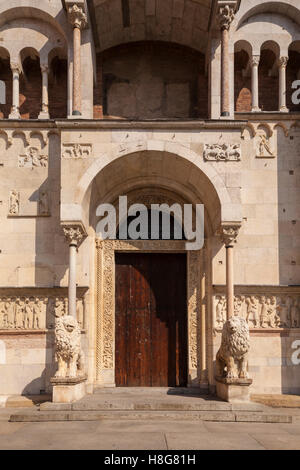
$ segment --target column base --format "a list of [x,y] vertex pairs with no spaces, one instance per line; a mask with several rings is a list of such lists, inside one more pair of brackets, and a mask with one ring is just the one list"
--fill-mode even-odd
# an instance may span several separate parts
[[261,112],[261,108],[257,107],[253,107],[251,110],[251,112]]
[[52,400],[53,403],[72,403],[81,399],[86,395],[86,383],[87,377],[86,375],[74,378],[65,378],[53,377],[50,381],[53,387],[53,391]]
[[9,116],[9,119],[21,119],[21,118],[20,114],[18,110],[14,110],[9,114],[8,118]]
[[250,402],[250,386],[254,380],[250,379],[241,379],[239,378],[235,379],[231,379],[219,377],[216,377],[216,393],[219,398],[227,402],[231,403]]
[[39,113],[38,118],[39,119],[45,119],[49,120],[50,118],[49,113],[47,112],[43,112],[43,111]]
[[289,109],[285,106],[283,107],[281,107],[279,111],[283,113],[289,113]]
[[229,117],[230,115],[230,113],[226,111],[227,112],[222,112],[221,115],[223,117]]

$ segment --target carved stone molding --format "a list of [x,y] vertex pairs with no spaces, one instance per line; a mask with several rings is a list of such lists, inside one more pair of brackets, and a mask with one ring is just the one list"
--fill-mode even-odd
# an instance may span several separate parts
[[42,167],[46,168],[48,165],[48,155],[44,154],[42,154],[40,150],[36,147],[31,146],[26,149],[26,153],[19,156],[18,162],[18,166],[32,169],[38,167]]
[[239,232],[240,226],[240,225],[233,224],[231,225],[223,225],[220,230],[220,233],[222,241],[225,245],[226,247],[228,246],[232,246],[235,242]]
[[67,242],[71,245],[72,244],[79,246],[83,241],[86,238],[87,234],[84,227],[81,223],[63,223],[62,226],[63,232]]
[[[114,379],[115,355],[114,346],[115,324],[115,251],[129,251],[156,252],[163,251],[180,252],[185,251],[185,243],[178,241],[148,241],[142,242],[136,241],[104,240],[96,239],[97,259],[97,322],[96,345],[96,359],[97,381],[103,383],[112,383]],[[189,347],[188,354],[189,371],[190,381],[194,377],[200,377],[200,362],[199,358],[200,350],[200,336],[201,332],[200,317],[200,264],[200,252],[192,251],[187,253],[188,273],[188,296],[187,300],[188,310],[188,341]]]
[[[68,314],[68,299],[67,295],[60,295],[57,291],[57,295],[45,294],[36,294],[33,289],[30,294],[26,293],[18,292],[18,296],[14,291],[9,291],[5,294],[0,293],[0,330],[11,331],[21,331],[53,329],[55,324],[55,318],[59,318]],[[77,298],[77,320],[81,327],[84,328],[85,308],[85,301],[82,295]]]
[[207,161],[241,161],[241,148],[240,144],[229,144],[223,143],[225,144],[215,144],[211,145],[209,144],[205,144],[203,158]]
[[66,143],[62,145],[62,158],[69,159],[83,159],[92,157],[92,144],[70,143]]
[[82,8],[75,4],[73,6],[68,8],[68,17],[69,21],[73,27],[82,29],[86,27],[87,23],[87,17]]
[[[250,293],[235,295],[234,300],[234,315],[244,318],[247,322],[250,328],[259,329],[267,329],[300,328],[300,294],[289,294],[275,295],[266,291],[265,295],[259,294],[250,294]],[[217,330],[222,329],[226,319],[226,295],[219,294],[214,296],[214,325]]]

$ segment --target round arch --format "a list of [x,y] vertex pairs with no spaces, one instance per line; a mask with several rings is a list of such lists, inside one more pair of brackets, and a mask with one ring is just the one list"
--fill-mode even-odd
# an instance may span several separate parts
[[[234,202],[222,178],[211,164],[203,161],[199,154],[182,145],[163,141],[150,141],[146,142],[137,142],[119,146],[110,155],[104,154],[95,160],[80,178],[75,191],[73,204],[62,204],[61,213],[62,221],[70,221],[70,209],[74,221],[81,221],[89,227],[89,214],[93,184],[104,169],[109,169],[106,180],[109,181],[110,175],[115,174],[116,170],[112,163],[117,162],[124,165],[118,168],[123,184],[126,180],[123,169],[127,168],[138,177],[138,171],[148,166],[149,171],[141,174],[143,181],[134,180],[134,174],[128,176],[128,188],[133,186],[140,187],[147,185],[164,187],[182,195],[189,202],[203,203],[208,213],[213,231],[217,230],[221,223],[241,223],[241,204]],[[154,167],[150,168],[151,156],[154,163]]]

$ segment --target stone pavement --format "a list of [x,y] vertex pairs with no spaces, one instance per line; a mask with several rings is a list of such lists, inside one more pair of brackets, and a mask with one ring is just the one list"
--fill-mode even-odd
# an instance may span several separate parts
[[31,423],[12,423],[8,421],[11,410],[3,409],[0,412],[0,450],[17,449],[45,449],[52,450],[59,449],[82,450],[86,449],[115,450],[254,450],[300,450],[300,421],[290,424],[240,423],[222,423],[185,420],[181,421],[167,420],[121,420],[105,419],[98,421]]

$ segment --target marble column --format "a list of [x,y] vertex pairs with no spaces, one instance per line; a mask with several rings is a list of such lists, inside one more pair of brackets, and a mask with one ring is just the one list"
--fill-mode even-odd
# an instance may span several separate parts
[[234,262],[233,253],[234,245],[236,238],[238,234],[239,226],[223,226],[221,236],[226,248],[226,297],[227,301],[226,308],[226,316],[227,320],[234,315]]
[[15,62],[11,62],[10,67],[11,65],[13,83],[12,104],[11,112],[9,116],[10,119],[20,119],[19,104],[19,83],[21,71],[21,66],[19,63]]
[[251,61],[251,66],[252,88],[252,112],[258,112],[262,110],[259,107],[259,80],[258,69],[260,61],[260,56],[256,55],[257,56],[252,56]]
[[77,294],[76,293],[76,276],[77,254],[77,250],[86,235],[84,230],[81,225],[69,225],[63,226],[64,235],[69,245],[69,269],[68,292],[68,314],[72,316],[76,319],[77,314],[76,309]]
[[235,10],[235,6],[229,4],[225,4],[219,7],[218,17],[221,30],[221,116],[226,117],[230,115],[230,89],[229,58],[229,32],[230,26],[234,18]]
[[40,119],[48,119],[50,118],[49,113],[49,108],[48,87],[48,77],[49,69],[47,64],[41,64],[42,80],[42,109],[38,117]]
[[69,8],[68,13],[69,20],[73,27],[73,89],[72,100],[73,104],[72,109],[72,116],[81,115],[81,30],[86,26],[87,22],[87,18],[85,14],[82,9],[75,4]]
[[278,62],[279,72],[279,111],[282,112],[289,112],[289,110],[286,105],[286,69],[289,58],[284,56],[279,58]]

